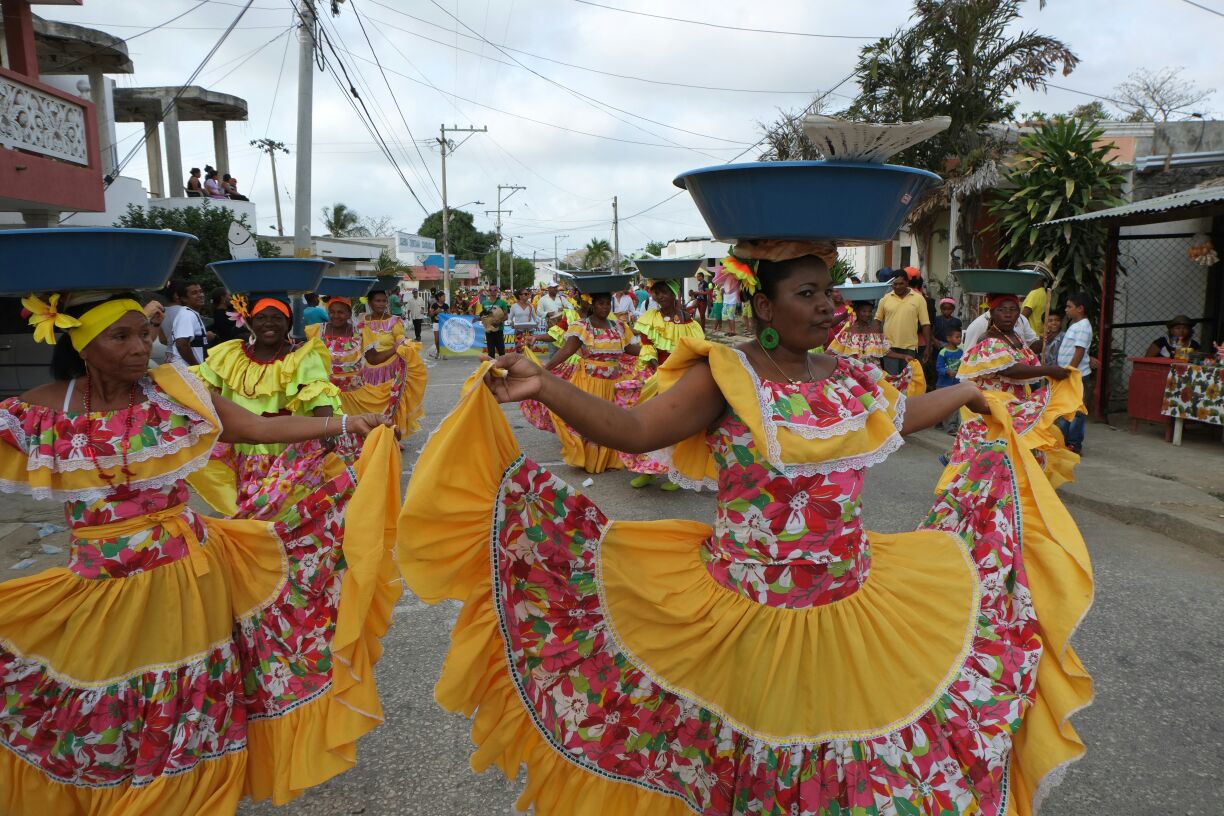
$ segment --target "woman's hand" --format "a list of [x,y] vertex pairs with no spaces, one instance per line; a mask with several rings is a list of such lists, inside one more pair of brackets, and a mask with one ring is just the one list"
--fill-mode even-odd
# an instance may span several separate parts
[[[485,375],[485,383],[499,403],[516,402],[535,398],[541,393],[546,373],[541,367],[532,362],[523,355],[516,353],[511,353],[497,358],[492,369]],[[504,375],[499,373],[498,369],[504,370]]]
[[368,413],[367,414],[349,415],[347,421],[347,428],[348,432],[363,438],[369,435],[375,428],[383,426],[392,427],[392,422],[381,413]]
[[1071,369],[1062,367],[1047,367],[1046,376],[1058,381],[1065,380],[1070,374]]

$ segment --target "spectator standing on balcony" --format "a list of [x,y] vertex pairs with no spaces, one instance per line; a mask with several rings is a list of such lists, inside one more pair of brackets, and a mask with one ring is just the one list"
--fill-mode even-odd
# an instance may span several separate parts
[[204,197],[205,193],[201,176],[201,169],[194,167],[189,170],[189,176],[185,186],[187,197]]
[[190,366],[199,364],[204,361],[207,344],[207,331],[198,310],[204,306],[204,293],[201,284],[184,280],[178,280],[173,283],[173,290],[181,308],[175,312],[173,323],[167,330],[163,321],[163,329],[168,341],[167,362],[181,361]]

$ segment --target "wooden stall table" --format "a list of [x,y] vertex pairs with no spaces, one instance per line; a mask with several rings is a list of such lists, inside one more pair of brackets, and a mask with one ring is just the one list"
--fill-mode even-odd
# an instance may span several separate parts
[[1170,367],[1162,402],[1161,414],[1174,419],[1172,443],[1181,446],[1184,423],[1186,419],[1224,427],[1224,366],[1213,364],[1178,364]]
[[1130,359],[1132,370],[1128,384],[1127,413],[1130,419],[1130,433],[1136,433],[1139,420],[1166,425],[1166,442],[1171,439],[1173,424],[1162,412],[1171,369],[1188,365],[1186,361],[1176,360],[1164,357],[1136,357]]

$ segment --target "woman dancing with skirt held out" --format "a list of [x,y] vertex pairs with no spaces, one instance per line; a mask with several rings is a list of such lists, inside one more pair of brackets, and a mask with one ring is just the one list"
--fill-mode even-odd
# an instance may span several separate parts
[[[293,580],[288,552],[315,546],[318,525],[337,521],[307,501],[289,518],[272,523],[206,517],[189,508],[186,476],[204,466],[215,443],[298,443],[333,438],[343,430],[338,417],[259,416],[208,390],[179,363],[146,370],[154,333],[138,302],[123,294],[92,299],[60,312],[58,297],[25,299],[39,338],[51,342],[55,327],[66,330],[55,350],[54,382],[0,403],[0,489],[63,503],[72,541],[68,565],[0,584],[0,812],[10,816],[228,816],[244,794],[283,802],[353,765],[356,739],[381,721],[372,670],[395,598],[365,577],[371,571],[384,580],[386,507],[397,498],[385,482],[398,480],[399,458],[392,434],[377,417],[349,417],[346,430],[369,438],[357,471],[369,478],[351,499],[357,537],[372,543],[345,553],[351,573],[321,583],[302,605],[281,602]],[[324,593],[331,605],[314,603]],[[296,710],[282,718],[282,705]]]
[[[1067,641],[1090,604],[1093,582],[1086,548],[1071,518],[1013,432],[999,398],[967,384],[906,399],[872,365],[807,350],[825,345],[833,316],[828,244],[740,242],[735,251],[749,268],[756,338],[734,348],[685,339],[659,371],[659,395],[627,411],[559,380],[516,354],[488,363],[472,379],[418,462],[401,517],[397,552],[409,587],[427,602],[458,598],[464,605],[435,697],[444,707],[474,716],[475,769],[496,765],[512,777],[525,764],[528,784],[518,804],[541,816],[910,813],[1025,815],[1084,748],[1067,719],[1091,700],[1092,682]],[[593,443],[632,452],[668,449],[672,480],[717,490],[716,526],[687,521],[611,522],[593,502],[521,453],[497,403],[537,398]],[[982,414],[992,429],[915,532],[888,536],[864,531],[861,515],[863,476],[901,446],[904,435],[931,426],[962,405]]]

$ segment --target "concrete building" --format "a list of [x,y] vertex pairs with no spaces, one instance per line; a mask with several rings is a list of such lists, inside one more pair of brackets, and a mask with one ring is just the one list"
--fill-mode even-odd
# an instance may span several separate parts
[[[374,275],[377,261],[385,246],[376,239],[356,238],[335,238],[328,236],[312,237],[310,252],[312,256],[332,261],[337,265],[327,273],[332,276],[352,277]],[[260,238],[276,245],[280,248],[282,256],[292,257],[294,253],[294,240],[293,236],[261,235]]]

